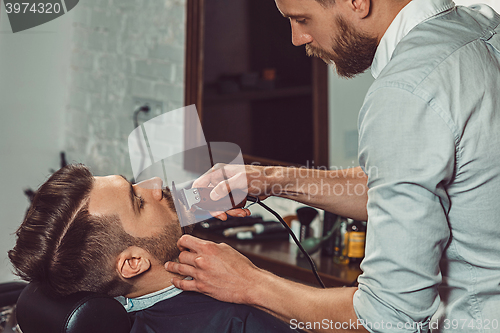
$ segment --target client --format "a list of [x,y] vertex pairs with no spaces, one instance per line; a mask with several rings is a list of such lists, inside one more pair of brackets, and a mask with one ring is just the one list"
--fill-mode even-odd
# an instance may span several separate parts
[[289,332],[294,330],[269,314],[248,306],[221,302],[201,294],[178,290],[170,282],[175,275],[166,271],[163,266],[166,261],[177,260],[180,252],[176,244],[182,233],[170,192],[162,189],[162,180],[155,178],[134,186],[122,176],[94,177],[84,165],[67,165],[55,173],[39,188],[24,221],[16,232],[17,241],[13,250],[9,251],[9,257],[18,275],[25,280],[40,282],[51,295],[64,296],[80,291],[90,291],[107,294],[114,297],[125,296],[124,306],[134,320],[132,332]]

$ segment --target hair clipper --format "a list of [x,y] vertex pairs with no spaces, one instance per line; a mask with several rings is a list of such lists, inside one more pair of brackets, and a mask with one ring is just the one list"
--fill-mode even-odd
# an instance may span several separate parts
[[[176,188],[174,181],[172,183],[171,191],[173,196],[174,202],[181,203],[184,209],[195,214],[205,212],[207,213],[212,212],[224,212],[232,209],[245,207],[247,200],[255,203],[258,199],[251,196],[247,196],[245,191],[239,190],[231,191],[228,196],[217,201],[212,200],[210,197],[210,193],[214,188],[191,188],[192,183],[185,184],[181,184],[181,188]],[[187,225],[182,223],[184,221],[181,221],[181,225]]]

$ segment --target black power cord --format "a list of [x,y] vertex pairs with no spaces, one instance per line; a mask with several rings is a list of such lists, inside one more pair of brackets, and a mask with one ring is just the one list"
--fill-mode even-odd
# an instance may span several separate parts
[[322,288],[326,288],[317,271],[317,269],[313,261],[307,252],[306,252],[293,232],[280,215],[270,208],[265,204],[261,202],[259,198],[251,196],[247,196],[247,200],[258,204],[275,216],[290,234],[294,241],[307,259],[309,261],[312,271],[319,283]]

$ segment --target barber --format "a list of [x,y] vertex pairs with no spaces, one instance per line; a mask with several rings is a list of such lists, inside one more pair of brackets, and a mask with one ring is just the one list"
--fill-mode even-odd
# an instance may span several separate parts
[[[368,92],[359,116],[359,168],[342,171],[312,171],[304,178],[290,168],[246,166],[246,174],[233,172],[229,166],[224,167],[231,189],[248,187],[249,194],[263,198],[272,195],[288,198],[345,216],[368,221],[366,252],[358,287],[319,289],[288,281],[256,267],[246,258],[225,244],[216,244],[186,235],[179,240],[180,262],[165,264],[168,271],[193,277],[192,281],[173,279],[174,285],[180,289],[197,291],[224,301],[247,304],[263,309],[290,323],[321,323],[321,327],[313,326],[312,330],[388,332],[451,332],[463,331],[499,332],[500,309],[500,229],[498,224],[500,188],[500,96],[500,16],[487,6],[471,8],[457,7],[449,0],[276,0],[278,10],[291,21],[293,45],[306,45],[307,52],[334,64],[339,76],[351,77],[370,68],[376,80]],[[227,187],[216,171],[198,179],[197,186],[214,185],[210,196],[214,199],[227,195]],[[314,184],[322,190],[342,186],[345,191],[318,196]],[[430,321],[441,303],[439,321]],[[241,210],[230,214],[248,215],[249,211]]]

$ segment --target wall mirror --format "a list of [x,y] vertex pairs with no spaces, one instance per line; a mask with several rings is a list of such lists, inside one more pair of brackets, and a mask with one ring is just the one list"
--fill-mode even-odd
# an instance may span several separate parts
[[328,166],[328,67],[321,59],[307,57],[304,48],[292,46],[289,21],[281,16],[272,0],[223,0],[219,1],[187,0],[185,83],[185,105],[196,104],[206,139],[210,142],[222,141],[235,143],[240,146],[246,163],[319,166]]

